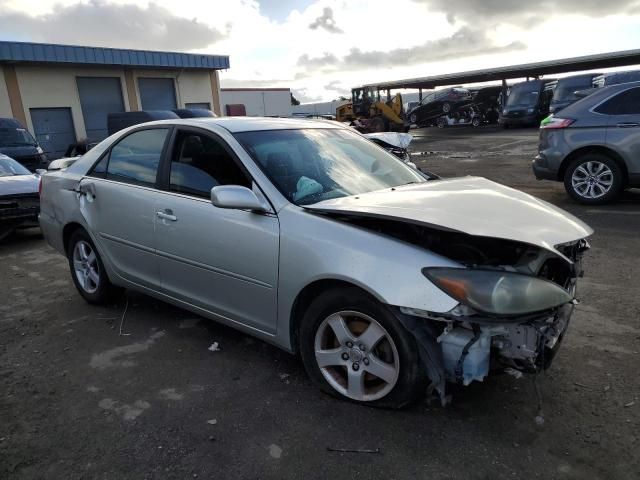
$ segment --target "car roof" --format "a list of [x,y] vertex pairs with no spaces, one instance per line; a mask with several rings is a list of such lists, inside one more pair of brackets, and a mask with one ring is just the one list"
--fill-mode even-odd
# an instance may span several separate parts
[[246,132],[251,131],[299,129],[328,129],[343,128],[344,126],[338,123],[320,119],[277,118],[261,117],[202,117],[179,120],[172,120],[167,122],[175,124],[196,125],[200,126],[215,125],[222,127],[232,133]]
[[577,80],[585,78],[594,78],[599,76],[603,74],[599,73],[584,73],[586,74],[581,74],[564,77],[558,79],[557,82],[559,83],[573,80]]
[[4,118],[0,118],[0,128],[24,128],[16,119],[7,117],[2,117]]

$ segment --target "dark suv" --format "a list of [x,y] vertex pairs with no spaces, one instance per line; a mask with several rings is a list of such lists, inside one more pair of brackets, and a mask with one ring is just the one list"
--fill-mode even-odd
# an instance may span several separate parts
[[578,202],[593,205],[606,203],[613,200],[625,188],[640,187],[640,82],[632,82],[602,88],[562,110],[558,116],[552,115],[543,121],[540,128],[539,152],[533,162],[533,170],[537,178],[564,182],[567,193]]
[[548,115],[550,102],[553,94],[553,88],[556,82],[556,79],[546,79],[542,80],[532,80],[515,84],[511,87],[504,107],[497,122],[505,128],[513,126],[537,126],[541,120]]
[[456,87],[435,91],[425,96],[419,105],[409,112],[408,117],[411,124],[415,124],[420,127],[435,124],[438,117],[451,113],[455,111],[462,106],[469,105],[472,100],[472,94],[468,89]]
[[553,95],[549,109],[549,113],[556,113],[573,103],[581,98],[576,92],[592,88],[592,83],[594,79],[600,77],[600,73],[588,73],[590,74],[575,75],[559,79],[553,88]]
[[4,154],[15,160],[34,173],[36,169],[46,169],[49,163],[46,155],[32,135],[16,120],[12,118],[0,118],[0,153]]

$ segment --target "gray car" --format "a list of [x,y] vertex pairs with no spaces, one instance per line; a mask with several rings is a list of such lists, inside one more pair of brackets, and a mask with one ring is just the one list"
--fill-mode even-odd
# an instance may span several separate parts
[[39,198],[38,193],[41,175],[32,173],[19,163],[0,152],[0,241],[17,229],[37,226],[37,218],[39,210]]
[[572,312],[577,278],[591,229],[575,217],[539,199],[479,177],[434,181],[352,130],[330,122],[286,119],[212,118],[153,122],[123,130],[102,142],[68,168],[43,175],[40,222],[47,242],[68,258],[71,275],[80,294],[90,303],[106,303],[123,288],[136,290],[239,329],[301,356],[310,377],[324,390],[339,397],[376,406],[401,407],[422,395],[430,384],[445,403],[447,382],[469,384],[505,367],[534,373],[548,367],[564,336]]
[[640,187],[640,82],[632,82],[599,89],[587,97],[565,108],[556,116],[551,116],[542,122],[540,130],[539,151],[533,162],[533,171],[537,178],[564,182],[567,193],[578,202],[591,205],[602,204],[612,201],[626,188]]

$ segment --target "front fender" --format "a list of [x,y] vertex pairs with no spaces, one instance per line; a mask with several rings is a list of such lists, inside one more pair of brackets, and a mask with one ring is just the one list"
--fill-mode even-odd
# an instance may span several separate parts
[[278,292],[278,335],[283,344],[289,344],[288,336],[293,305],[298,295],[306,286],[319,280],[340,280],[360,287],[385,304],[408,307],[436,312],[447,312],[459,304],[422,276],[421,269],[427,266],[461,266],[454,262],[424,249],[378,233],[343,222],[290,205],[279,213],[281,230],[279,283]]

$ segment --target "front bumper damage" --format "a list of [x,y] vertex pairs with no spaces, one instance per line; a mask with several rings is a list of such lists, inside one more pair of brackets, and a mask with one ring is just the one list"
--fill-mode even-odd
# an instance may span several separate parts
[[472,381],[483,381],[489,374],[515,370],[526,373],[538,373],[551,365],[569,325],[575,303],[569,303],[544,313],[526,317],[509,319],[481,318],[477,316],[444,316],[435,313],[430,316],[416,315],[410,309],[396,308],[395,313],[398,319],[416,338],[422,360],[431,381],[430,389],[437,392],[443,406],[451,402],[446,389],[447,382],[468,386]]

